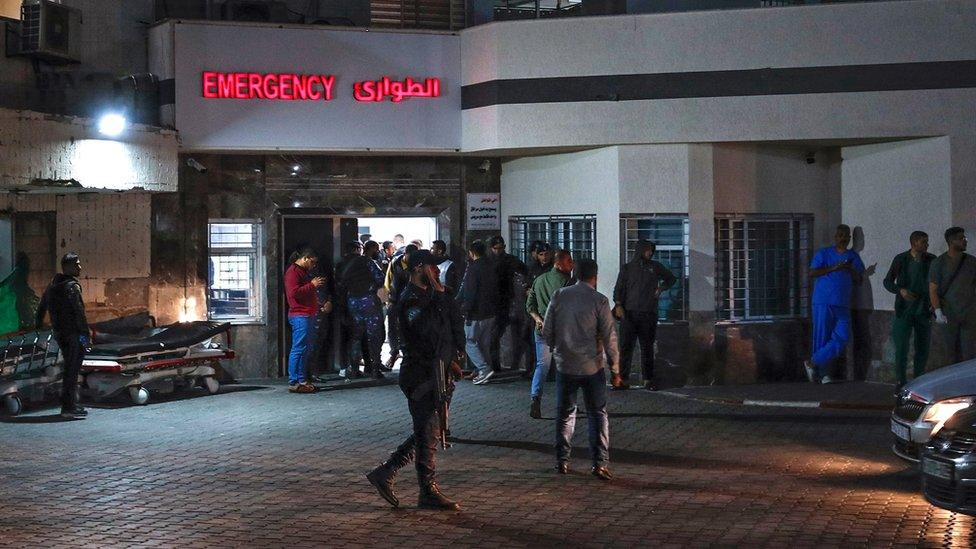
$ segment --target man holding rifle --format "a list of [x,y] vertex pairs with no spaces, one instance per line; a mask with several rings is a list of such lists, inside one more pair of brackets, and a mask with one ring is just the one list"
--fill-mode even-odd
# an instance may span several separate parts
[[435,458],[438,442],[446,448],[447,410],[454,379],[461,377],[459,363],[463,358],[465,339],[461,314],[450,292],[440,283],[437,268],[438,259],[425,250],[412,252],[407,263],[411,280],[397,301],[393,312],[400,327],[403,360],[400,371],[399,384],[407,399],[414,432],[390,456],[388,460],[366,475],[382,497],[395,507],[400,504],[393,487],[397,472],[415,458],[420,490],[417,506],[430,509],[457,510],[460,506],[441,493],[435,481]]

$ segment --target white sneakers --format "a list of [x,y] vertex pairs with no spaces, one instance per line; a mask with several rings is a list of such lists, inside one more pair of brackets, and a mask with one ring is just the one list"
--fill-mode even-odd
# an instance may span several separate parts
[[483,374],[479,374],[478,376],[473,379],[472,383],[475,385],[481,385],[486,383],[494,376],[495,372],[491,370],[489,370]]

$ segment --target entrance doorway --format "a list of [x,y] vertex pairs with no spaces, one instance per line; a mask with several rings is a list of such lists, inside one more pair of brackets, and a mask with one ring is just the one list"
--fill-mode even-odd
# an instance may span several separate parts
[[[287,303],[284,296],[283,274],[290,264],[291,254],[308,246],[317,252],[319,263],[312,276],[324,275],[329,280],[322,293],[335,296],[335,265],[340,261],[345,244],[357,240],[362,234],[371,234],[371,239],[381,243],[386,240],[392,241],[397,234],[403,235],[406,243],[419,238],[428,250],[432,241],[438,237],[437,218],[428,216],[358,217],[312,213],[292,210],[281,214],[280,220],[279,273],[279,329],[279,376],[287,375],[288,356],[291,345],[291,330],[287,316]],[[341,349],[339,319],[333,313],[327,326],[319,326],[316,344],[316,351],[308,362],[308,375],[324,375],[335,371],[341,364],[339,353]],[[384,344],[382,357],[385,362],[389,356],[389,346]]]
[[396,235],[403,235],[405,245],[414,240],[420,240],[425,248],[429,249],[433,240],[437,239],[437,227],[436,218],[432,217],[362,217],[357,219],[359,236],[370,235],[370,239],[381,244],[385,241],[393,241]]

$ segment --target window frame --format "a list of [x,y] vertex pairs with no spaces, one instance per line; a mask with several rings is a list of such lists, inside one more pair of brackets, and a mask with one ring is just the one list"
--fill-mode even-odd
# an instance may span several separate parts
[[[591,222],[590,231],[592,235],[592,248],[589,252],[589,258],[596,260],[598,251],[597,228],[597,214],[566,214],[564,215],[517,215],[508,217],[509,231],[509,252],[527,263],[531,260],[528,249],[531,243],[536,238],[529,238],[529,232],[527,227],[529,223],[545,223],[545,240],[556,249],[560,247],[551,237],[559,229],[552,226],[556,223]],[[574,253],[574,260],[580,259],[583,255]],[[516,235],[518,234],[525,235],[524,240]],[[519,231],[518,226],[524,227]],[[570,251],[575,251],[570,247]]]
[[[814,215],[809,213],[723,213],[715,215],[714,223],[715,267],[715,305],[716,321],[720,323],[767,323],[784,320],[809,318],[812,298],[812,293],[808,269],[813,253]],[[750,314],[750,293],[756,289],[749,287],[749,256],[750,251],[748,233],[750,223],[785,222],[790,223],[789,247],[788,254],[794,262],[790,275],[788,314]],[[722,231],[734,232],[733,222],[742,222],[742,241],[735,242],[733,236],[729,240],[727,264],[723,264]],[[744,266],[745,287],[737,288],[734,283],[734,252],[745,253]],[[726,304],[736,302],[735,291],[743,291],[743,312],[740,316],[733,306],[727,309]],[[723,223],[729,223],[728,228],[724,227]],[[735,247],[744,243],[739,249]],[[727,286],[721,286],[727,281]]]
[[678,221],[682,223],[682,237],[683,243],[680,245],[655,243],[656,253],[663,251],[676,251],[679,246],[683,255],[682,262],[682,274],[674,273],[681,283],[681,294],[680,318],[674,319],[661,319],[659,314],[658,324],[679,325],[688,323],[690,295],[689,287],[690,273],[690,215],[682,213],[635,213],[625,214],[621,213],[620,218],[620,268],[631,260],[631,251],[628,245],[631,241],[636,244],[638,239],[628,240],[628,222],[651,221]]
[[[207,228],[207,256],[208,270],[206,287],[207,319],[211,321],[219,321],[228,322],[235,325],[266,325],[268,316],[267,284],[266,275],[266,258],[264,252],[264,243],[265,233],[263,220],[257,219],[234,219],[221,218],[217,219],[208,219]],[[252,285],[254,293],[254,298],[257,302],[257,315],[241,316],[237,317],[215,316],[212,311],[211,301],[212,297],[210,267],[211,258],[215,256],[232,256],[252,253],[254,257],[252,280]],[[212,237],[212,226],[223,224],[251,224],[255,232],[253,247],[238,247],[216,248],[211,247]]]

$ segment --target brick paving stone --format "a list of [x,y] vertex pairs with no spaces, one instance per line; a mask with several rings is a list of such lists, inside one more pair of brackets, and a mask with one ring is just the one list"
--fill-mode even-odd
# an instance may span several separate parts
[[589,476],[585,418],[578,419],[571,476],[553,473],[553,384],[545,386],[544,421],[527,416],[527,383],[519,381],[477,387],[466,383],[459,388],[452,413],[453,448],[439,454],[440,486],[463,504],[461,513],[439,513],[414,509],[417,493],[414,470],[404,470],[397,487],[405,508],[392,510],[361,477],[407,435],[409,420],[402,394],[393,385],[292,396],[278,383],[263,387],[229,386],[217,396],[160,397],[144,408],[113,404],[92,408],[89,420],[59,422],[51,408],[0,422],[0,547],[320,547],[325,546],[522,547],[745,546],[768,547],[970,547],[976,545],[972,518],[933,508],[922,499],[916,474],[890,454],[887,415],[879,411],[761,408],[719,404],[639,391],[611,394],[612,467],[617,478],[607,485]]

